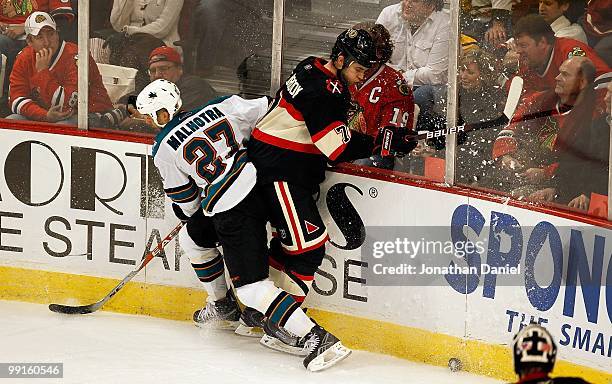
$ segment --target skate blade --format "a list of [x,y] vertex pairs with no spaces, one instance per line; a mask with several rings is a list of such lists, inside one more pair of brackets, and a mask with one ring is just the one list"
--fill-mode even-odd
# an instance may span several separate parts
[[263,330],[259,327],[251,327],[241,324],[239,324],[235,331],[236,334],[241,336],[261,338],[264,334]]
[[320,355],[315,358],[310,362],[306,368],[310,371],[314,372],[323,370],[329,368],[334,365],[338,363],[348,357],[353,351],[342,345],[343,344],[339,341]]
[[284,343],[278,339],[267,335],[264,335],[260,340],[260,344],[270,349],[281,352],[286,353],[297,356],[304,357],[308,355],[308,351],[304,350],[304,348],[291,346]]
[[239,323],[236,321],[220,320],[212,321],[204,323],[193,322],[197,327],[204,330],[223,330],[234,331]]

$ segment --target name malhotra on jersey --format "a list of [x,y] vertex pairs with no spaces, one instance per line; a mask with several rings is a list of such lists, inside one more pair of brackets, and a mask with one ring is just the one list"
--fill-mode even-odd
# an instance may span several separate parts
[[180,123],[166,141],[166,143],[176,151],[184,141],[192,134],[202,128],[226,116],[216,107],[213,108],[204,110],[194,117],[184,123]]

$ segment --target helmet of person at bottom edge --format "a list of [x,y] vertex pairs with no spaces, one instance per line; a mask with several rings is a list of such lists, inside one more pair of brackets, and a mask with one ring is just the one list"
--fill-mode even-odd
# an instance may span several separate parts
[[545,328],[537,324],[529,324],[519,331],[515,336],[513,340],[513,347],[514,369],[517,374],[531,368],[539,368],[543,371],[548,372],[552,371],[554,365],[556,360],[557,348],[552,336]]

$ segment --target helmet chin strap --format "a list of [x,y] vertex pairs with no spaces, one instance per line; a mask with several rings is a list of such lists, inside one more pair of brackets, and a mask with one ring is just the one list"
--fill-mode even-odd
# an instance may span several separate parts
[[338,77],[341,82],[344,86],[348,88],[349,84],[347,80],[344,75],[344,71],[351,65],[355,62],[357,62],[350,56],[346,56],[342,67],[338,72]]
[[[149,115],[153,120],[157,127],[162,128],[164,128],[167,123],[166,124],[162,124],[158,121],[157,116],[158,114],[156,113],[162,110],[162,108],[154,113]],[[169,121],[172,120],[173,116],[172,115],[171,117],[169,112],[167,112],[169,116]],[[164,110],[168,111],[164,108],[163,110]]]

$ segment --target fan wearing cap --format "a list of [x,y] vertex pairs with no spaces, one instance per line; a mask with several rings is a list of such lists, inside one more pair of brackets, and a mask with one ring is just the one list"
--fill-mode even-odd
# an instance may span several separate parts
[[[42,12],[34,12],[26,19],[25,28],[27,47],[23,49],[17,57],[10,78],[9,106],[13,114],[7,117],[13,119],[71,123],[76,123],[76,116],[78,81],[77,58],[78,46],[73,43],[62,41],[57,31],[56,23],[48,13]],[[106,112],[113,108],[111,101],[102,82],[102,78],[92,57],[89,55],[89,112]]]
[[[14,59],[20,50],[24,48],[26,44],[22,37],[24,34],[24,24],[26,19],[32,12],[39,11],[49,12],[62,26],[74,21],[74,14],[70,2],[65,0],[26,0],[22,2],[5,0],[0,2],[0,53],[7,57],[7,73],[10,73]],[[8,83],[5,83],[5,88],[8,88]]]
[[196,108],[217,97],[217,93],[207,81],[197,76],[184,74],[182,58],[177,50],[171,47],[165,46],[154,49],[149,56],[149,67],[148,71],[151,82],[161,78],[172,82],[176,84],[180,91],[184,110],[191,110]]
[[556,360],[557,352],[557,347],[551,334],[543,327],[537,324],[529,324],[520,330],[515,336],[512,344],[514,369],[519,378],[517,384],[588,384],[584,379],[576,377],[560,377],[552,378],[548,375],[552,372]]
[[[149,63],[148,72],[151,82],[160,79],[166,80],[173,83],[177,86],[181,93],[182,104],[185,111],[189,111],[197,108],[218,97],[217,93],[207,81],[195,75],[185,75],[183,71],[183,64],[182,59],[178,51],[172,47],[162,46],[151,51],[149,55]],[[127,107],[131,118],[125,119],[121,124],[122,129],[137,130],[147,130],[142,125],[143,116],[136,110],[134,106],[128,103]],[[124,103],[129,99],[127,95],[120,100]]]

